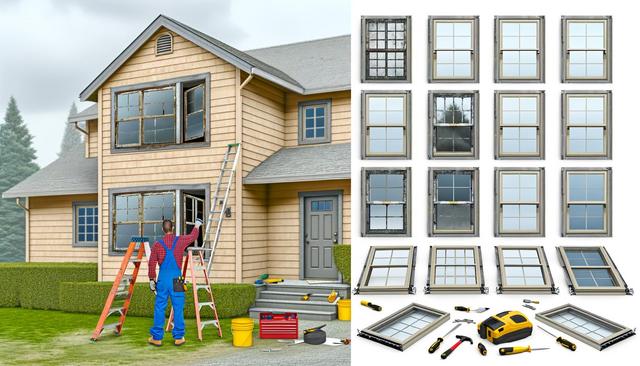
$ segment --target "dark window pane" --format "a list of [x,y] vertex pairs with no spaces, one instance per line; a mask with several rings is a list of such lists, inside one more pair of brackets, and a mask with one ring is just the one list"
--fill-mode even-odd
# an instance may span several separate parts
[[117,125],[117,145],[126,145],[139,144],[139,120],[132,120],[134,121],[118,122]]
[[437,152],[470,152],[472,148],[472,142],[471,138],[472,132],[471,127],[435,127],[435,147]]
[[601,266],[605,265],[604,260],[599,251],[600,250],[565,250],[565,253],[568,259],[571,266]]
[[200,85],[188,90],[186,93],[186,99],[187,106],[186,110],[187,114],[195,113],[204,109],[204,85]]
[[436,221],[435,225],[437,230],[472,230],[471,219],[472,206],[467,204],[461,205],[435,204],[436,216]]
[[144,215],[144,221],[156,221],[164,219],[168,219],[173,220],[174,215],[173,212],[174,196],[171,192],[166,194],[155,194],[145,195],[143,199]]
[[144,143],[147,144],[166,143],[175,142],[175,117],[158,117],[156,118],[145,118],[143,127],[144,131]]
[[157,116],[174,114],[175,106],[175,93],[173,87],[168,89],[156,90],[150,90],[144,91],[143,98],[144,103],[143,112],[144,116]]
[[[156,241],[161,240],[164,234],[162,230],[162,223],[146,223],[148,224],[143,224],[143,236],[148,237],[149,239],[149,243],[153,243]],[[170,243],[165,243],[166,245],[170,245]]]
[[132,236],[138,236],[140,235],[139,231],[138,224],[117,224],[115,232],[115,250],[125,250],[127,249]]
[[139,106],[139,102],[140,92],[131,92],[129,93],[121,93],[117,95],[117,111],[116,109],[117,116],[117,120],[121,120],[139,117],[140,113]]
[[199,111],[188,115],[186,122],[185,139],[188,140],[199,138],[204,136],[204,115],[203,111]]

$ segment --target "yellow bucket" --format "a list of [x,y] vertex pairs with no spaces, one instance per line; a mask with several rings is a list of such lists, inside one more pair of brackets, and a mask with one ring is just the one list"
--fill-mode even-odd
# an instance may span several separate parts
[[341,320],[346,321],[350,321],[351,319],[351,300],[349,299],[341,299],[343,300],[338,300],[338,319]]
[[231,328],[233,339],[233,346],[238,347],[250,347],[252,346],[254,323],[253,319],[249,318],[236,318],[231,320]]

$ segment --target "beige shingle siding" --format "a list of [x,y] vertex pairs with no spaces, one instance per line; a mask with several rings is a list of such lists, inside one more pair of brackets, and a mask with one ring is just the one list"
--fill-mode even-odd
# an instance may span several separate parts
[[91,120],[87,122],[87,130],[89,135],[84,137],[86,146],[86,157],[93,158],[97,157],[97,148],[98,150],[97,143],[98,139],[97,126],[97,120]]

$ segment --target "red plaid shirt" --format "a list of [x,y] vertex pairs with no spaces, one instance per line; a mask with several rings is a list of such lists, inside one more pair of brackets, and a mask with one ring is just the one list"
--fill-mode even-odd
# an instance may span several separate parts
[[[199,229],[195,226],[190,234],[179,236],[175,249],[172,250],[177,264],[182,269],[183,254],[187,247],[197,239],[199,234]],[[148,275],[150,280],[152,279],[156,280],[156,265],[161,265],[165,257],[166,253],[163,246],[158,242],[156,241],[153,246],[149,258]],[[162,239],[167,247],[171,250],[175,234],[166,234]]]

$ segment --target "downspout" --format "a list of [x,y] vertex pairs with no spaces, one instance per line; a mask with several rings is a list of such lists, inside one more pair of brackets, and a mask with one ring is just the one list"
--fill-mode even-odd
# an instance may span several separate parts
[[30,262],[30,209],[28,208],[29,202],[29,197],[25,197],[25,204],[21,204],[20,198],[16,198],[16,203],[18,207],[22,208],[25,212],[25,262]]
[[[72,122],[74,125],[75,129],[76,129],[87,136],[88,138],[89,134],[88,130],[81,128],[78,123],[79,123],[77,120],[76,122]],[[86,124],[86,121],[85,122]]]

